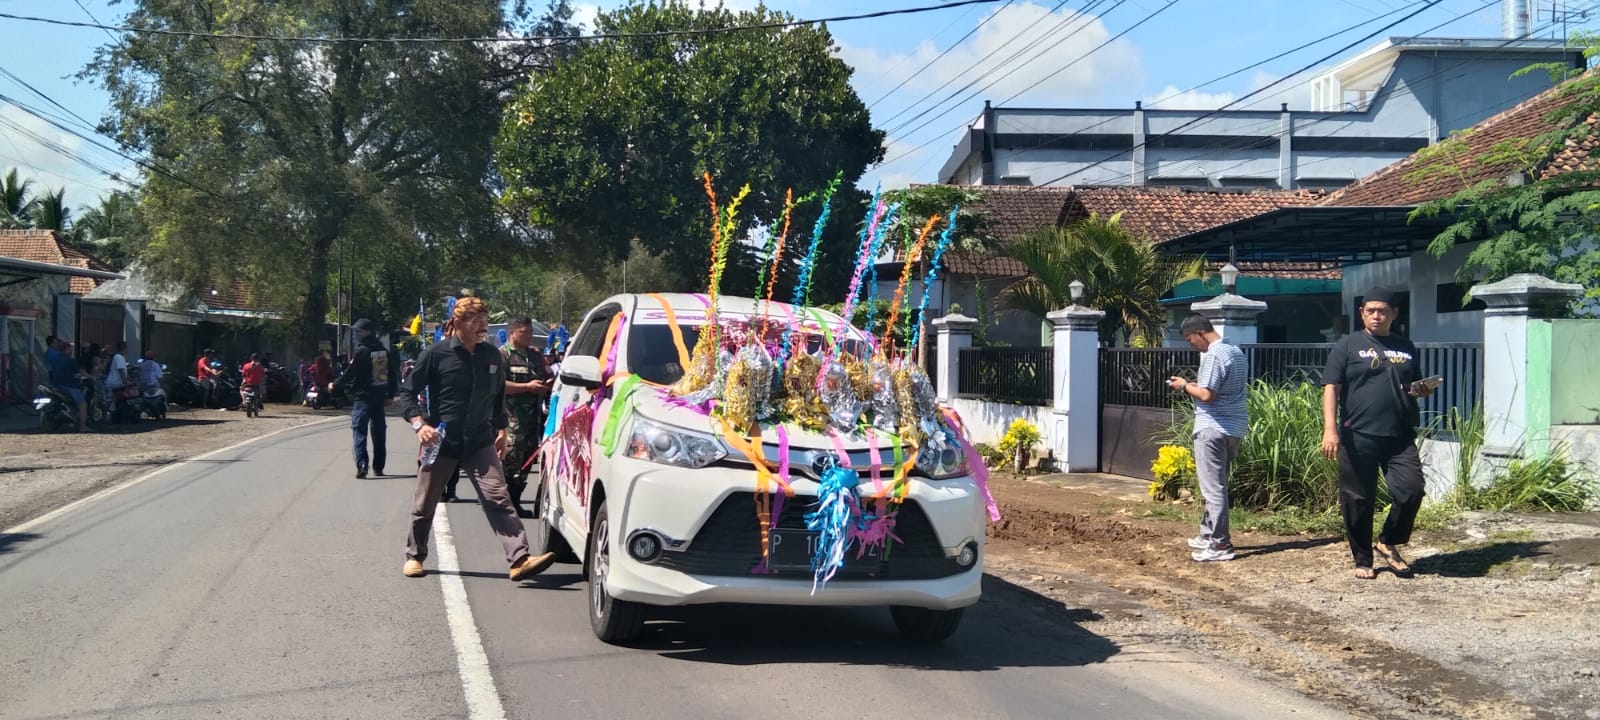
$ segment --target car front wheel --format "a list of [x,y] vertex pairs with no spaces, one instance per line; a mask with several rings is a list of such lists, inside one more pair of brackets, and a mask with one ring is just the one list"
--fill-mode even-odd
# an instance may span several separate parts
[[554,552],[559,562],[577,562],[576,557],[569,545],[553,523],[554,515],[552,488],[548,487],[541,474],[540,479],[536,486],[534,504],[536,517],[530,522],[526,522],[531,554],[538,555],[548,552]]
[[636,603],[615,599],[609,595],[606,586],[612,559],[607,505],[603,500],[597,508],[588,538],[589,598],[589,614],[593,632],[601,641],[614,644],[627,643],[637,638],[642,629],[644,609]]
[[891,614],[895,624],[900,633],[909,640],[926,643],[940,643],[952,636],[959,626],[965,609],[941,610],[907,606],[891,606]]

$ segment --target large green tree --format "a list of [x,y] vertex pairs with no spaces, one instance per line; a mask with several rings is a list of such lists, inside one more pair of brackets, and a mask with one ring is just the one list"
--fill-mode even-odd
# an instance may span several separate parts
[[[867,109],[848,83],[851,70],[839,57],[831,33],[823,26],[703,32],[790,19],[765,7],[747,12],[700,8],[674,0],[649,4],[635,3],[597,17],[598,33],[694,33],[611,39],[585,45],[552,71],[534,77],[507,110],[496,145],[498,171],[506,181],[505,203],[531,225],[545,229],[541,245],[578,266],[625,258],[634,242],[664,260],[684,287],[703,286],[711,233],[702,173],[711,173],[723,205],[746,183],[753,189],[739,211],[746,223],[773,224],[781,214],[787,187],[800,194],[820,189],[841,171],[844,180],[823,245],[828,261],[819,265],[818,287],[830,289],[848,274],[864,197],[851,186],[883,153],[883,133],[872,128]],[[734,244],[723,291],[753,293],[759,260],[749,246]],[[812,201],[796,209],[786,256],[798,257],[821,204]]]
[[1167,257],[1158,253],[1153,242],[1131,232],[1120,223],[1120,216],[1093,215],[1064,227],[1044,228],[1021,237],[1007,248],[1007,253],[1027,268],[1030,275],[1003,291],[999,300],[1006,309],[1031,313],[1042,319],[1050,312],[1073,304],[1069,288],[1074,281],[1083,281],[1085,302],[1107,313],[1100,326],[1101,337],[1111,342],[1120,334],[1129,341],[1139,337],[1158,343],[1165,312],[1158,302],[1167,291],[1185,280],[1203,278],[1205,266],[1200,258]]
[[[220,280],[247,279],[261,303],[299,319],[301,349],[314,349],[330,304],[329,285],[341,259],[359,266],[355,276],[407,284],[408,273],[385,263],[425,263],[430,269],[479,262],[507,249],[510,237],[493,209],[490,145],[509,83],[541,65],[539,49],[507,50],[476,42],[383,42],[389,38],[480,38],[516,28],[498,0],[138,0],[124,23],[136,29],[101,50],[84,74],[103,83],[113,102],[108,123],[124,143],[145,151],[160,170],[145,172],[141,206],[152,237],[141,255],[155,275],[196,292]],[[430,287],[380,288],[390,302],[377,314],[395,321]],[[340,37],[338,42],[230,39],[203,34]],[[565,28],[570,13],[561,2],[536,26]],[[140,31],[199,32],[201,36]]]

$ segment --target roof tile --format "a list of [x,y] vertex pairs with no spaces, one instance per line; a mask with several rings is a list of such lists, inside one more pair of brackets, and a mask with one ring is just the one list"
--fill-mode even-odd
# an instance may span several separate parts
[[[57,232],[52,230],[24,229],[0,229],[0,255],[25,260],[86,269],[116,272],[115,268],[73,245]],[[84,277],[72,277],[69,282],[69,292],[80,296],[86,294],[106,280]]]

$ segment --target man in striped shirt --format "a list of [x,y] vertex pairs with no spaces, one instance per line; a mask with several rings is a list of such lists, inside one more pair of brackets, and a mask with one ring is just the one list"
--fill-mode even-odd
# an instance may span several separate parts
[[1191,314],[1181,323],[1180,330],[1184,338],[1202,354],[1196,380],[1192,382],[1177,376],[1170,378],[1169,386],[1195,400],[1193,451],[1204,507],[1199,536],[1188,540],[1195,562],[1230,561],[1235,557],[1229,534],[1229,508],[1228,477],[1248,427],[1246,400],[1249,372],[1246,358],[1238,347],[1222,340],[1209,320],[1198,314]]

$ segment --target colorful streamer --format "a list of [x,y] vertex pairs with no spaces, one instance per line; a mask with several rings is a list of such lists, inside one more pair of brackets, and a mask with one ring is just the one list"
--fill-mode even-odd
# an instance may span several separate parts
[[931,288],[937,277],[944,254],[951,244],[960,206],[958,204],[953,207],[948,216],[949,220],[941,234],[940,239],[935,249],[931,262],[929,274],[923,282],[923,294],[917,310],[916,321],[910,343],[908,347],[914,349],[918,347],[921,331],[924,324],[924,316],[931,294]]
[[[935,215],[928,219],[908,253],[902,266],[902,274],[892,301],[887,326],[894,327],[903,302],[907,285],[911,274],[910,267],[919,260],[927,238],[935,224],[941,220],[941,216]],[[880,355],[894,344],[891,342],[880,345]]]
[[[807,306],[812,273],[816,262],[823,231],[826,226],[831,209],[831,201],[843,178],[842,172],[835,176],[823,193],[822,204],[818,219],[814,225],[811,240],[806,254],[802,259],[790,304],[799,307]],[[796,328],[796,322],[791,322],[784,332],[782,344],[777,363],[781,375],[791,355],[792,336]]]

